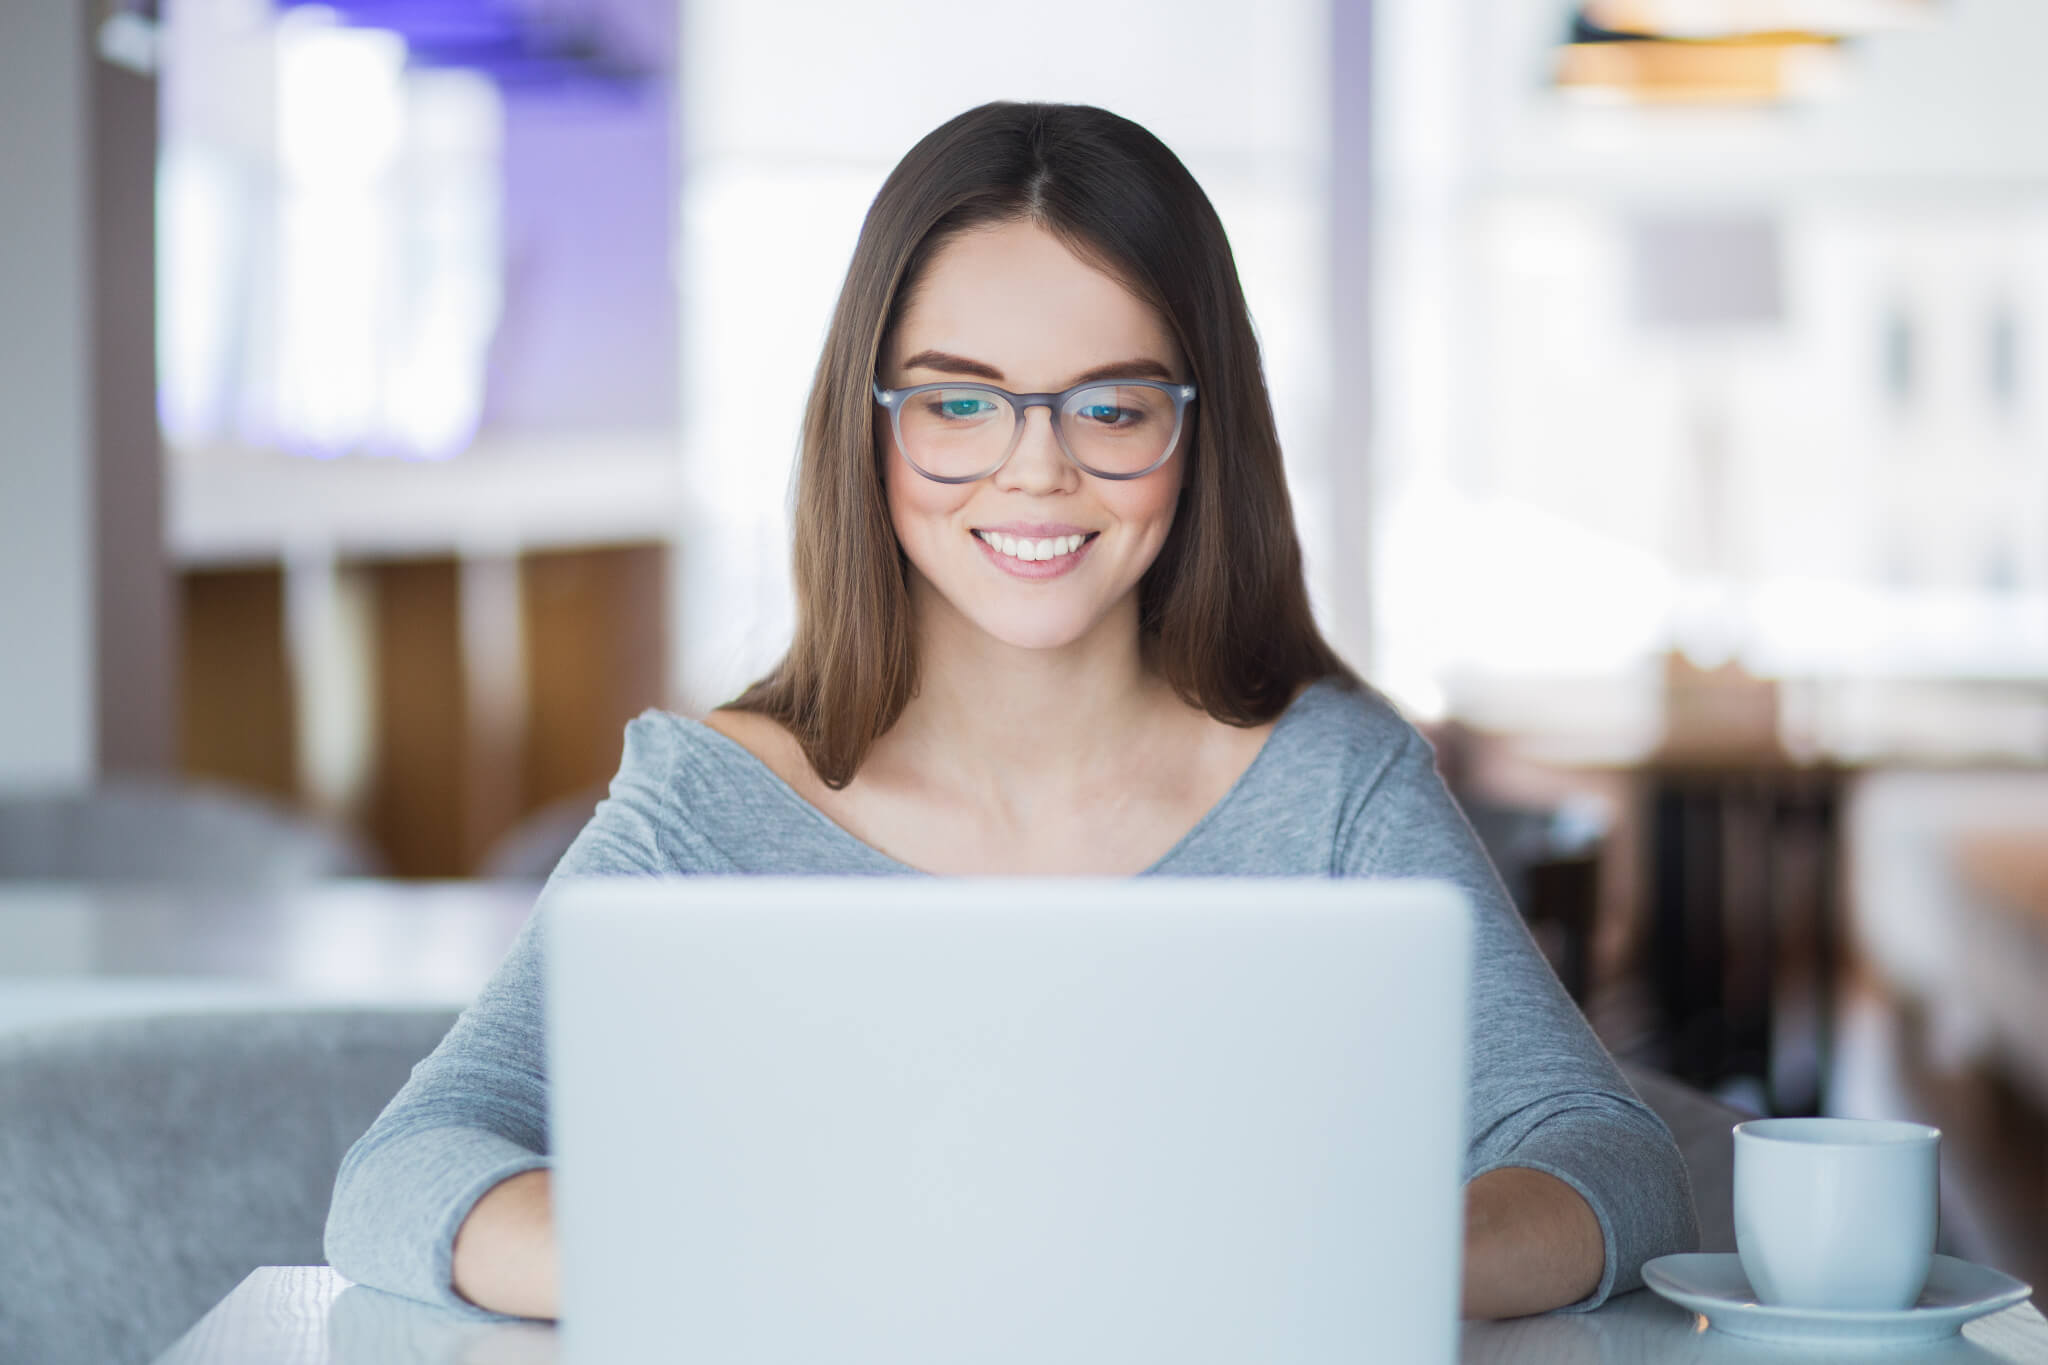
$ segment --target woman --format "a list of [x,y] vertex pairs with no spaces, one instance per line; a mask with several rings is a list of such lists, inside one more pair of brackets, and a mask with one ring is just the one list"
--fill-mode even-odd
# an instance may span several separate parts
[[[1092,107],[991,104],[953,119],[920,142],[889,177],[868,214],[818,367],[804,424],[796,515],[797,634],[780,667],[702,724],[654,712],[632,722],[618,778],[555,875],[704,873],[1436,876],[1461,885],[1477,909],[1463,1308],[1473,1317],[1592,1307],[1636,1283],[1644,1259],[1695,1244],[1687,1178],[1667,1130],[1631,1093],[1549,972],[1435,773],[1428,746],[1323,643],[1311,619],[1258,350],[1222,227],[1198,186],[1166,148],[1138,126]],[[541,919],[533,920],[485,990],[342,1163],[327,1231],[329,1260],[349,1278],[429,1300],[544,1318],[556,1313],[540,995]]]

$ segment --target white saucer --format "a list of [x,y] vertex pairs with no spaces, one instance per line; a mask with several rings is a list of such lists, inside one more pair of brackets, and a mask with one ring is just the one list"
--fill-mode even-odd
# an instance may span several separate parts
[[1661,1255],[1641,1268],[1646,1285],[1661,1296],[1707,1318],[1711,1326],[1730,1335],[1765,1341],[1879,1345],[1921,1343],[1953,1336],[1967,1322],[2027,1300],[2032,1287],[1994,1269],[1944,1255],[1935,1255],[1926,1287],[1917,1303],[1909,1309],[1880,1311],[1806,1309],[1763,1305],[1756,1300],[1735,1253]]

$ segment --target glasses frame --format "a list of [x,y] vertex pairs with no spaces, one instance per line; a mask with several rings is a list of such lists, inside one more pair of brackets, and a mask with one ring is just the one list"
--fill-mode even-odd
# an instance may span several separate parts
[[[1058,447],[1069,463],[1091,477],[1119,481],[1141,478],[1161,468],[1178,450],[1188,405],[1197,398],[1195,385],[1145,379],[1093,379],[1059,392],[1014,393],[995,385],[976,381],[937,382],[890,389],[871,379],[874,399],[888,414],[897,452],[911,468],[925,478],[945,484],[964,484],[993,476],[1006,464],[1020,443],[1027,412],[1032,407],[1046,407]],[[999,396],[1011,403],[1015,419],[1013,433],[1000,459],[980,473],[954,476],[938,475],[921,467],[909,455],[899,426],[905,401],[922,393],[939,390],[983,392]],[[1083,391],[1106,387],[1146,387],[1165,393],[1174,403],[1174,427],[1164,452],[1147,468],[1126,474],[1096,470],[1079,459],[1066,441],[1060,415],[1065,402]]]

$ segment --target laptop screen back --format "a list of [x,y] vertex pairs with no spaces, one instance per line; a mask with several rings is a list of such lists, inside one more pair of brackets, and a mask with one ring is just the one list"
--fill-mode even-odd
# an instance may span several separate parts
[[1449,1361],[1456,1352],[1469,931],[1463,899],[1439,884],[1313,880],[986,880],[690,878],[569,881],[550,890],[546,914],[552,1125],[565,1361],[1015,1363]]

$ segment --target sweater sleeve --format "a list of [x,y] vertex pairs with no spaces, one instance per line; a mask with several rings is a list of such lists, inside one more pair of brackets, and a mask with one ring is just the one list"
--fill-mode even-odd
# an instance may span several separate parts
[[[336,1270],[350,1280],[486,1318],[499,1318],[461,1298],[452,1288],[452,1251],[457,1231],[479,1198],[508,1177],[548,1165],[548,1120],[542,987],[544,914],[531,915],[490,981],[347,1154],[339,1168],[325,1231],[325,1255]],[[688,871],[661,816],[667,745],[662,719],[648,715],[629,725],[620,772],[550,879]]]
[[1447,879],[1466,894],[1474,914],[1466,1180],[1506,1166],[1539,1170],[1567,1183],[1587,1201],[1599,1222],[1604,1246],[1603,1274],[1592,1294],[1562,1311],[1591,1311],[1613,1295],[1641,1287],[1641,1264],[1661,1254],[1696,1250],[1699,1235],[1689,1180],[1679,1151],[1665,1123],[1635,1095],[1543,959],[1468,824],[1435,771],[1433,753],[1422,737],[1407,729],[1405,741],[1353,801],[1338,870],[1348,875]]

